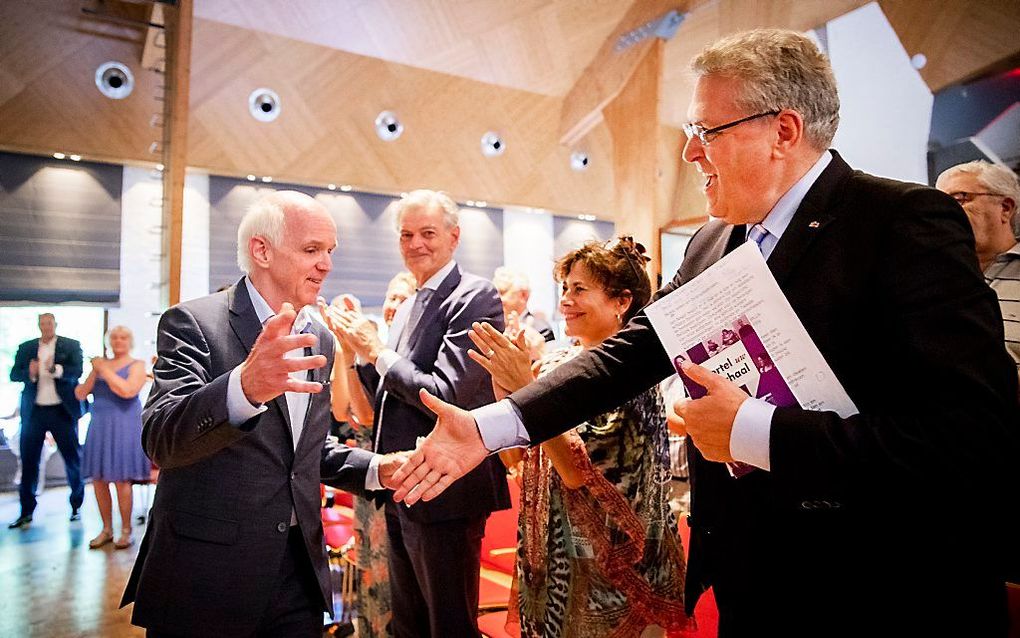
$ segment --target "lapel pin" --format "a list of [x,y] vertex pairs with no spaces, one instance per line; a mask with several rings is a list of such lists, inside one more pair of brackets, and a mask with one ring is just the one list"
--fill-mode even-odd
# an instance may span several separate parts
[[813,229],[818,228],[820,227],[820,223],[817,221],[811,221],[808,225],[808,227]]

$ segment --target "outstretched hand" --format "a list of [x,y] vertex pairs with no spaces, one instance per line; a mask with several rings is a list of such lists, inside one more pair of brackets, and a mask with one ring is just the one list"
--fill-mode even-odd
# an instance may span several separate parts
[[469,412],[441,400],[422,389],[419,394],[423,404],[438,416],[436,426],[405,464],[393,475],[392,482],[398,486],[393,496],[395,501],[411,505],[420,500],[430,501],[438,496],[455,481],[479,465],[489,454],[483,443],[474,419]]
[[712,461],[727,462],[734,461],[730,451],[730,442],[733,424],[738,410],[742,403],[750,397],[731,381],[698,365],[688,361],[683,363],[683,372],[698,384],[706,388],[707,395],[698,399],[682,399],[676,402],[674,409],[687,433],[705,458]]
[[246,398],[254,405],[265,403],[286,392],[319,393],[322,389],[321,383],[292,378],[289,373],[323,367],[327,363],[326,356],[320,355],[287,358],[286,354],[292,350],[316,346],[318,339],[313,333],[292,335],[291,331],[297,314],[290,303],[284,303],[280,312],[267,322],[241,367],[241,386]]

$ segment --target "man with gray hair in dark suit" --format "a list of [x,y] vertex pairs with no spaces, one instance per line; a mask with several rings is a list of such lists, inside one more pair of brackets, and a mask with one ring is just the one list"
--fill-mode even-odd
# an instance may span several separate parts
[[238,229],[238,262],[245,276],[226,290],[175,306],[164,313],[159,324],[153,388],[144,411],[143,444],[148,455],[162,469],[150,520],[121,604],[135,603],[131,622],[147,628],[149,636],[322,636],[323,612],[333,609],[320,512],[320,481],[348,490],[380,489],[400,462],[400,455],[380,456],[344,446],[328,438],[330,394],[322,393],[333,358],[333,338],[310,318],[310,310],[331,267],[338,236],[335,223],[322,205],[303,193],[288,191],[264,195],[247,212]]

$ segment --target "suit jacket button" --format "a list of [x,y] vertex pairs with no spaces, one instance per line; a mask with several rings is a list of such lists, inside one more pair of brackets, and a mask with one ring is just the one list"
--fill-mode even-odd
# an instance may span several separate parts
[[806,500],[801,503],[801,509],[807,510],[811,510],[814,509],[814,503],[811,501]]
[[277,531],[281,533],[283,533],[287,532],[289,525],[285,522],[279,522],[277,525]]
[[296,479],[297,474],[293,472],[291,473],[290,474],[290,478],[292,481]]

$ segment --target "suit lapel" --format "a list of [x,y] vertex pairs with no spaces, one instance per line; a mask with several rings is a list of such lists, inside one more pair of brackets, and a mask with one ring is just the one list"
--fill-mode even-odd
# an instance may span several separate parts
[[407,353],[413,352],[422,333],[422,328],[428,324],[429,319],[435,315],[437,310],[442,303],[460,283],[462,277],[459,265],[455,265],[453,269],[441,283],[429,300],[415,326],[407,326],[414,331],[409,334],[407,342]]
[[834,196],[852,170],[835,151],[831,151],[834,157],[809,190],[767,261],[768,265],[778,284],[782,287],[809,247],[835,217],[832,204]]
[[[262,325],[252,303],[243,278],[227,291],[230,314],[229,320],[231,328],[244,348],[246,353],[250,353],[254,343],[262,330]],[[279,411],[288,431],[288,437],[292,437],[289,411],[284,394],[280,396],[270,402]]]

